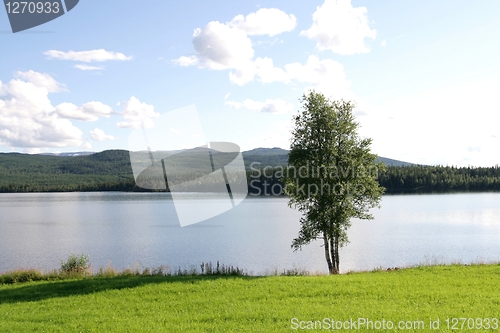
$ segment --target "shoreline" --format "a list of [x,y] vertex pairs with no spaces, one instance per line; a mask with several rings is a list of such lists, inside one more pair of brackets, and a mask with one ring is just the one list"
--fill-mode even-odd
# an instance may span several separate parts
[[44,281],[58,281],[76,279],[111,278],[128,277],[201,277],[205,276],[248,277],[258,278],[284,276],[304,276],[308,277],[321,276],[342,276],[362,274],[402,272],[416,269],[433,268],[472,267],[486,266],[484,267],[496,266],[500,266],[500,259],[499,261],[462,263],[458,262],[450,263],[422,263],[411,266],[399,267],[376,267],[370,270],[354,270],[348,271],[335,275],[331,275],[326,272],[311,272],[307,270],[295,268],[289,269],[277,269],[259,274],[250,274],[244,269],[234,266],[221,264],[218,262],[215,264],[203,262],[200,266],[204,266],[201,271],[196,268],[186,269],[172,269],[168,266],[164,265],[152,268],[147,267],[143,268],[136,265],[135,268],[129,268],[120,270],[116,269],[109,265],[105,268],[101,267],[96,271],[93,271],[91,266],[82,271],[75,271],[65,272],[60,269],[56,269],[45,271],[34,268],[13,270],[4,272],[0,272],[0,285],[17,284],[22,283]]
[[[108,190],[91,190],[87,191],[83,190],[75,191],[67,190],[69,191],[63,191],[55,190],[53,191],[22,191],[4,192],[0,192],[0,194],[31,194],[64,193],[142,193],[172,193],[169,191],[153,191],[149,190],[139,191]],[[407,191],[403,191],[395,192],[397,191],[386,192],[382,195],[419,195],[442,194],[459,194],[464,193],[468,194],[481,193],[500,193],[500,190],[469,190],[465,191],[459,190],[461,191],[417,191],[411,192]],[[252,195],[250,192],[246,197],[277,197],[275,198],[289,197],[285,194],[279,195],[275,195],[271,194],[267,195]],[[185,192],[188,193],[208,193],[206,192]]]

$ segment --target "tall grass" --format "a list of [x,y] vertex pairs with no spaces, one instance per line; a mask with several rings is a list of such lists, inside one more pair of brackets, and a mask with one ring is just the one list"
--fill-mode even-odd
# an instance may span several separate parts
[[79,255],[71,254],[65,262],[61,261],[60,269],[47,272],[43,272],[36,269],[20,269],[0,274],[0,284],[11,284],[38,281],[47,281],[73,279],[79,279],[97,277],[125,277],[178,276],[191,276],[204,275],[227,276],[244,276],[248,275],[244,270],[238,267],[221,264],[218,260],[214,266],[211,262],[202,262],[199,270],[194,266],[189,269],[184,269],[178,268],[173,270],[168,266],[164,265],[152,268],[147,267],[143,268],[137,265],[133,268],[127,268],[123,270],[118,270],[114,268],[109,263],[105,268],[101,268],[93,274],[91,265],[88,256],[83,254]]
[[[121,270],[116,269],[109,264],[105,267],[98,268],[97,272],[93,272],[88,255],[75,255],[71,254],[65,262],[61,261],[60,269],[46,272],[35,269],[20,269],[4,273],[0,273],[0,284],[12,284],[37,281],[49,281],[90,278],[135,277],[200,276],[206,275],[211,276],[248,276],[253,275],[236,266],[221,264],[218,260],[214,265],[210,262],[203,262],[199,265],[200,269],[194,266],[188,269],[183,269],[179,267],[175,269],[165,265],[151,268],[137,265]],[[409,267],[390,267],[388,268],[378,267],[366,272],[372,272],[395,271],[414,268],[420,268],[436,266],[460,266],[493,265],[500,265],[498,262],[487,262],[483,260],[469,263],[455,262],[448,264],[445,261],[436,259],[431,260],[427,258],[426,260],[416,265]],[[326,275],[325,273],[317,272],[311,272],[302,268],[294,267],[291,269],[275,269],[271,271],[267,271],[259,276],[313,276]],[[361,271],[346,271],[346,275],[361,273]]]

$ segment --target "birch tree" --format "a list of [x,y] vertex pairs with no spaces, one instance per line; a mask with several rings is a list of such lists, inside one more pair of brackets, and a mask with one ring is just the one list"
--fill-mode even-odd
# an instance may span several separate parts
[[285,177],[285,191],[290,197],[289,206],[298,210],[303,214],[300,220],[301,228],[297,237],[293,240],[292,247],[295,251],[315,240],[322,240],[329,274],[339,274],[340,261],[339,252],[340,248],[348,243],[347,231],[353,218],[364,219],[374,219],[369,210],[379,205],[384,189],[379,186],[377,179],[378,172],[385,166],[381,163],[376,163],[377,156],[371,152],[371,139],[358,136],[359,125],[355,120],[353,113],[354,103],[347,101],[334,101],[327,98],[322,94],[312,91],[302,97],[302,110],[293,119],[295,125],[292,134],[287,173]]

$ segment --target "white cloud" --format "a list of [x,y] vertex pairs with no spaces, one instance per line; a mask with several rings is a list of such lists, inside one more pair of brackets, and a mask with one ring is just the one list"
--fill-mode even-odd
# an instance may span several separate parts
[[94,62],[92,61],[100,62],[114,60],[125,61],[130,60],[134,57],[130,56],[127,56],[122,53],[114,52],[107,51],[103,49],[97,49],[99,50],[81,51],[70,51],[66,52],[54,50],[50,50],[43,53],[50,58],[62,60],[69,60],[87,62]]
[[61,84],[60,84],[48,74],[36,72],[32,70],[28,70],[30,71],[24,72],[19,71],[15,73],[15,77],[22,79],[25,81],[32,83],[35,87],[40,88],[46,89],[47,93],[57,92],[65,89]]
[[234,107],[236,109],[244,109],[254,111],[272,113],[277,113],[281,114],[291,112],[294,108],[293,104],[284,101],[280,99],[268,99],[263,102],[256,101],[249,99],[247,99],[242,102],[226,101],[225,104],[226,105]]
[[178,61],[179,65],[188,66],[197,65],[201,67],[219,70],[233,68],[238,68],[244,64],[250,62],[254,54],[251,41],[245,32],[241,30],[216,21],[212,21],[202,28],[195,29],[193,36],[193,44],[197,52],[197,56],[181,57]]
[[174,63],[176,63],[181,66],[186,67],[198,65],[198,57],[194,55],[190,55],[192,56],[182,56],[177,59],[173,60]]
[[296,27],[297,23],[296,17],[292,14],[288,15],[279,9],[273,8],[263,8],[246,16],[240,15],[236,16],[229,24],[229,26],[243,30],[249,35],[267,35],[272,36],[286,32],[292,31]]
[[313,15],[313,25],[307,30],[302,31],[300,35],[313,39],[317,41],[317,46],[319,50],[330,50],[338,54],[345,55],[361,53],[366,53],[370,51],[364,42],[365,38],[375,39],[376,35],[376,30],[369,27],[366,7],[352,7],[351,0],[325,0],[324,4],[319,7]]
[[73,67],[84,71],[103,70],[105,70],[105,68],[104,67],[92,66],[87,65],[83,64],[78,64],[73,66]]
[[354,99],[354,94],[349,90],[350,82],[346,79],[343,65],[333,60],[329,59],[320,60],[317,56],[310,55],[305,65],[298,63],[289,64],[285,66],[285,70],[288,76],[288,80],[297,80],[295,81],[311,84],[306,89],[306,91],[312,89],[322,93],[331,98],[336,99],[344,98],[345,99]]
[[90,142],[86,142],[80,146],[82,147],[82,148],[87,150],[92,149],[92,144]]
[[116,126],[123,128],[149,128],[154,126],[152,119],[159,116],[159,113],[154,112],[154,106],[142,102],[138,99],[136,97],[132,96],[129,100],[124,103],[124,109],[121,115],[126,121],[117,123]]
[[48,97],[48,93],[60,90],[61,85],[49,75],[32,71],[16,73],[16,79],[12,79],[9,83],[0,85],[0,144],[12,147],[27,148],[54,147],[81,146],[82,141],[82,131],[74,126],[69,120],[60,118],[54,111],[55,110]]
[[90,131],[90,135],[93,140],[97,141],[116,140],[116,139],[114,136],[110,135],[106,135],[102,129],[96,128],[95,129]]
[[66,102],[60,104],[56,106],[55,111],[60,117],[68,119],[72,119],[86,121],[94,121],[98,120],[98,117],[94,115],[82,113],[84,112],[77,106],[71,103],[66,103]]
[[62,103],[55,107],[55,111],[59,116],[63,118],[79,120],[84,121],[97,121],[101,117],[105,117],[107,118],[114,113],[111,107],[100,102],[93,101],[84,104],[79,107],[71,103]]
[[270,68],[274,73],[264,75],[265,69],[269,69],[269,60],[272,67],[272,60],[268,58],[258,58],[254,61],[254,50],[249,35],[256,35],[267,34],[272,36],[285,31],[290,31],[296,26],[296,18],[292,15],[288,15],[280,10],[271,8],[272,9],[262,9],[245,17],[238,15],[230,22],[226,24],[215,21],[210,22],[202,28],[195,29],[192,42],[196,51],[196,55],[182,56],[172,61],[182,66],[196,66],[216,70],[234,69],[229,74],[229,78],[232,83],[243,85],[254,80],[256,75],[262,76],[265,83],[270,75],[274,76],[278,75],[279,69]]
[[231,72],[230,77],[233,82],[237,82],[238,79],[250,81],[255,77],[260,81],[265,83],[280,82],[291,84],[298,82],[307,84],[306,91],[313,89],[335,99],[354,99],[354,94],[349,90],[350,86],[350,82],[346,78],[343,65],[336,61],[329,59],[320,60],[317,56],[310,55],[304,65],[298,62],[285,65],[283,69],[274,66],[272,58],[257,58],[253,63],[253,67],[246,71],[242,70],[242,76],[237,78]]
[[267,57],[263,58],[257,58],[254,63],[256,68],[255,67],[255,72],[261,82],[267,83],[276,82],[289,82],[291,79],[288,74],[283,69],[275,67],[272,59]]
[[42,151],[38,148],[25,148],[27,149],[23,149],[24,153],[31,154],[40,154],[41,152]]
[[256,64],[253,62],[248,62],[241,66],[234,71],[229,73],[229,78],[230,82],[236,84],[240,86],[242,86],[254,80],[255,76],[257,72]]
[[[254,51],[248,34],[272,34],[293,29],[296,23],[294,15],[288,15],[276,9],[262,9],[245,17],[241,15],[237,16],[230,22],[226,24],[215,21],[208,23],[205,27],[196,29],[193,35],[193,44],[197,52],[195,55],[183,56],[173,61],[182,66],[196,66],[216,70],[222,70],[233,69],[229,74],[230,82],[242,86],[256,79],[264,83],[280,82],[291,84],[298,82],[309,84],[306,90],[313,89],[324,93],[333,98],[339,98],[352,99],[353,95],[349,90],[350,82],[346,80],[343,66],[339,63],[329,59],[321,60],[316,56],[310,56],[305,64],[295,63],[285,65],[283,69],[275,66],[272,58],[266,57],[258,57],[254,59]],[[275,27],[272,18],[276,18],[276,22],[289,22],[279,29]]]

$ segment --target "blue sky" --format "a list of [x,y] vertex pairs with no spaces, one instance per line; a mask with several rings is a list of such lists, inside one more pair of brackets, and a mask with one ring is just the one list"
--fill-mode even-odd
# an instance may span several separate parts
[[[5,10],[0,12],[0,152],[30,152],[99,151],[110,149],[127,149],[129,133],[140,124],[157,119],[161,114],[188,106],[195,105],[206,141],[227,141],[237,143],[243,151],[259,147],[288,147],[293,115],[300,109],[299,99],[304,92],[313,88],[333,98],[351,99],[357,103],[355,114],[361,126],[360,133],[373,139],[373,151],[381,156],[424,164],[492,166],[500,161],[500,63],[500,1],[359,1],[355,0],[279,1],[250,1],[82,0],[72,11],[57,19],[24,32],[12,34]],[[180,138],[167,143],[169,149],[183,148]],[[166,130],[177,133],[174,125]]]

